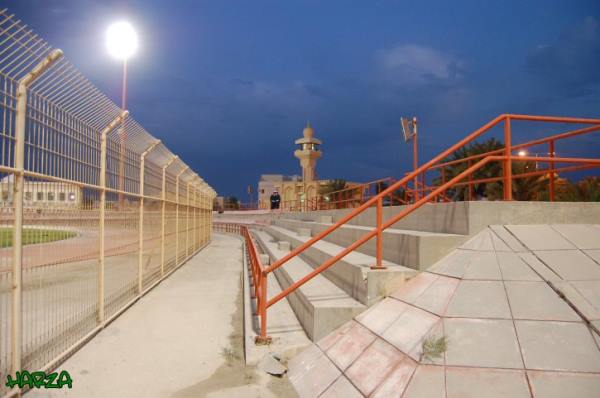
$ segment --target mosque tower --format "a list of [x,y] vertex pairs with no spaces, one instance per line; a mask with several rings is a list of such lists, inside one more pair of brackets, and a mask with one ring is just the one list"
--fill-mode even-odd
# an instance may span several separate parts
[[303,137],[294,141],[299,147],[293,154],[300,160],[302,171],[303,182],[306,183],[314,181],[318,179],[316,171],[316,164],[318,159],[323,155],[319,148],[322,143],[320,140],[314,137],[314,129],[311,127],[309,121],[303,131]]

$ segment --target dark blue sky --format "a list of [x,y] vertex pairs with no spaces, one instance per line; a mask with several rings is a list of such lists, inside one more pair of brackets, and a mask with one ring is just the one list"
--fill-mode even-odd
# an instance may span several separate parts
[[[1,0],[0,5],[8,7],[56,47],[62,48],[74,64],[117,103],[120,97],[120,67],[104,50],[104,31],[111,20],[128,18],[140,33],[140,53],[130,62],[130,110],[146,129],[165,142],[221,194],[246,198],[245,189],[264,173],[299,173],[299,163],[293,156],[293,143],[309,118],[323,144],[324,156],[317,167],[321,177],[362,181],[403,174],[412,162],[411,148],[400,138],[399,116],[419,116],[423,159],[428,159],[501,112],[600,117],[600,0],[436,1],[181,1]],[[600,151],[599,137],[590,136],[572,150],[597,155]],[[534,136],[534,130],[524,130],[517,142]]]

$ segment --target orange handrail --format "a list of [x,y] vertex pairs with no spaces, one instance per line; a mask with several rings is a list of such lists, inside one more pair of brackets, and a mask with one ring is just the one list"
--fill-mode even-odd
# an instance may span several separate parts
[[[377,236],[376,263],[372,268],[382,270],[382,235],[383,231],[453,187],[461,185],[478,183],[484,181],[494,181],[503,180],[504,196],[505,200],[512,200],[512,181],[519,178],[552,173],[551,183],[553,183],[554,175],[558,170],[579,170],[600,167],[600,159],[561,157],[555,157],[554,144],[556,140],[600,130],[600,119],[590,119],[537,116],[504,114],[497,117],[426,163],[406,175],[363,203],[329,228],[299,246],[268,267],[263,267],[260,263],[252,237],[248,230],[244,230],[250,251],[250,255],[256,257],[258,266],[252,267],[259,274],[255,279],[255,287],[260,285],[260,292],[255,293],[259,301],[259,314],[261,318],[261,328],[260,337],[261,341],[267,341],[266,328],[267,309],[325,270],[372,238]],[[362,213],[373,205],[377,205],[377,227],[359,239],[269,300],[266,299],[266,279],[269,273],[284,265],[288,261],[345,224],[351,219]],[[427,171],[440,168],[438,163],[460,148],[476,139],[504,120],[505,147],[467,160],[470,164],[465,170],[436,187],[428,187],[424,181],[416,184],[413,190],[416,196],[417,191],[421,190],[422,194],[416,201],[385,222],[382,218],[383,199],[402,187],[406,187],[408,182],[416,180]],[[516,120],[546,121],[568,123],[591,123],[593,126],[513,146],[512,142],[511,119]],[[503,176],[477,180],[462,181],[487,164],[495,161],[502,162],[504,169]],[[550,143],[550,157],[516,156],[512,154],[513,149],[540,144],[540,143]],[[513,161],[525,161],[546,162],[551,165],[548,169],[516,174],[511,173]],[[560,163],[575,163],[575,166],[555,167]],[[476,163],[472,163],[475,159],[479,159]]]
[[459,142],[410,173],[400,180],[364,203],[327,229],[298,247],[276,262],[267,269],[267,272],[271,272],[278,268],[294,257],[339,228],[351,219],[360,214],[368,208],[375,204],[379,199],[396,190],[422,172],[466,144],[475,139],[485,132],[498,124],[503,120],[505,116],[501,115],[477,130],[464,139]]
[[[367,233],[352,244],[328,260],[301,279],[291,285],[267,302],[267,308],[271,306],[325,270],[375,236],[379,236],[379,245],[381,241],[381,232],[385,230],[419,208],[427,202],[488,163],[497,160],[516,160],[523,161],[532,160],[554,162],[583,163],[590,164],[595,164],[598,168],[600,165],[600,159],[558,158],[551,158],[488,156],[450,180],[399,213],[385,223],[381,223],[379,213],[381,206],[381,197],[378,198],[378,227],[372,231]],[[271,272],[283,265],[286,255],[284,258],[265,270],[266,273]],[[377,247],[377,264],[375,268],[381,268],[380,260],[381,248]],[[298,249],[303,248],[300,245]]]
[[[559,140],[593,132],[600,130],[600,125],[596,125],[558,134],[552,136],[523,143],[511,146],[513,151],[551,142],[552,141]],[[463,158],[445,162],[431,167],[430,170],[439,169],[448,166],[462,163],[471,160],[481,159],[486,156],[501,153],[504,151],[504,147],[499,149],[480,154],[478,154]]]
[[271,340],[266,336],[267,322],[266,310],[267,308],[267,274],[258,254],[257,246],[252,236],[249,231],[247,226],[233,223],[226,223],[215,221],[212,226],[217,232],[238,234],[243,237],[246,245],[246,249],[250,262],[251,274],[254,290],[254,296],[257,301],[258,312],[260,316],[261,328],[261,333],[256,340],[256,344],[268,344]]

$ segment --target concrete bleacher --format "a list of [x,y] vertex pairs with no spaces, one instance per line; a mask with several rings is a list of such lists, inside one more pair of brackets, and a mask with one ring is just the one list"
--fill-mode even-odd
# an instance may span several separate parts
[[[289,303],[310,339],[316,341],[363,311],[366,307],[354,299],[324,276],[318,275],[289,296]],[[282,290],[286,288],[312,271],[312,267],[300,258],[296,257],[290,260],[287,266],[279,268],[274,273]],[[289,247],[273,240],[271,236],[263,231],[253,231],[254,236],[258,239],[263,250],[274,261],[289,253]]]
[[[376,329],[363,333],[365,319],[384,328],[400,307],[393,301],[400,292],[422,282],[413,282],[433,275],[436,281],[414,302],[405,301],[403,305],[416,305],[416,309],[406,312],[408,319],[428,317],[422,311],[437,317],[434,323],[439,326],[439,317],[465,317],[460,311],[461,303],[454,304],[449,313],[444,312],[449,294],[457,289],[464,290],[462,301],[478,303],[499,319],[510,319],[505,306],[495,307],[479,301],[500,292],[495,285],[499,283],[516,286],[513,295],[524,292],[519,283],[544,281],[556,278],[555,271],[539,264],[530,252],[539,245],[545,245],[543,233],[537,241],[528,234],[519,234],[520,224],[552,225],[553,230],[576,237],[581,253],[598,264],[600,249],[596,249],[599,229],[595,226],[585,234],[569,232],[586,223],[600,224],[600,203],[494,202],[429,203],[383,232],[383,257],[386,270],[371,270],[375,263],[375,238],[352,252],[282,301],[295,315],[307,336],[314,342],[325,341],[330,332],[359,329],[358,334],[347,338],[349,345],[362,337],[380,334]],[[252,225],[253,234],[271,264],[346,216],[352,209],[313,212],[240,214],[221,216],[228,221],[239,221]],[[315,244],[276,271],[272,283],[277,283],[277,292],[288,287],[365,234],[373,230],[375,225],[375,208],[366,211]],[[561,288],[560,293],[591,313],[600,307],[584,306],[590,300],[580,292],[593,295],[596,287],[587,281],[571,281],[557,280],[552,283]],[[339,390],[348,396],[367,394],[334,362],[337,372],[332,384],[325,389],[331,394]],[[415,336],[414,346],[405,345],[398,358],[409,358],[412,365],[404,369],[437,378],[429,366],[420,367],[418,345],[425,334]],[[308,349],[308,354],[301,354],[299,361],[309,363],[312,355],[321,358],[319,364],[313,362],[309,365],[327,368],[326,361],[333,360],[321,344]],[[384,221],[403,210],[404,206],[384,207]],[[375,343],[385,351],[390,351],[390,340]],[[276,311],[269,312],[269,325],[278,323]],[[537,287],[533,294],[541,292],[540,299],[548,298],[548,292]],[[294,366],[298,369],[298,362],[292,362],[291,375],[294,381]],[[595,318],[591,322],[598,330],[600,321]],[[457,287],[464,278],[467,289]],[[458,355],[472,356],[473,351]],[[449,369],[454,376],[458,369]],[[508,228],[500,224],[512,224]],[[412,388],[418,391],[416,383]]]
[[[419,270],[425,269],[435,263],[449,251],[455,248],[466,239],[465,235],[392,228],[388,228],[383,233],[383,257],[390,262]],[[333,244],[343,247],[349,246],[365,234],[374,230],[373,226],[353,225],[344,225],[327,236],[324,240]],[[305,236],[315,236],[333,225],[332,222],[305,221],[296,219],[281,218],[271,221],[275,225],[299,233],[303,231]],[[372,256],[376,256],[376,239],[372,239],[363,245],[356,251]]]

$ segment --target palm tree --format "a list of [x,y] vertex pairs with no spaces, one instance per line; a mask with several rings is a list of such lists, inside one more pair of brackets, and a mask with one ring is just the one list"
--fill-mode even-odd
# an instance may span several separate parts
[[[442,162],[454,161],[504,148],[504,145],[495,138],[491,138],[482,142],[474,142],[459,149]],[[498,177],[502,175],[502,168],[500,162],[492,162],[484,166],[473,173],[473,180]],[[444,178],[446,182],[464,171],[468,168],[468,162],[462,162],[447,166],[444,170]],[[446,194],[456,200],[468,200],[468,185],[461,185],[448,190]],[[474,184],[473,190],[477,191],[483,191],[486,196],[494,196],[497,188],[493,183],[488,183],[480,187],[480,184]],[[440,176],[434,179],[434,185],[441,185],[442,181],[442,177],[440,172]],[[473,164],[479,160],[473,160]]]
[[[321,195],[321,199],[324,199],[327,204],[326,206],[328,209],[331,205],[328,202],[332,199],[330,195],[331,193],[343,190],[346,188],[346,181],[343,179],[332,179],[328,183],[324,185],[319,188],[319,194]],[[342,204],[339,201],[335,200],[335,208],[340,208]]]
[[600,177],[587,177],[577,183],[574,183],[567,179],[559,180],[556,185],[556,201],[600,202]]
[[600,177],[587,177],[580,181],[577,185],[579,194],[582,201],[596,202],[600,202]]
[[233,210],[238,210],[240,206],[239,205],[239,200],[234,196],[230,196],[225,198],[225,205],[226,209]]
[[[513,198],[514,200],[525,201],[540,200],[549,197],[548,190],[548,175],[546,174],[514,179],[512,184]],[[537,166],[536,162],[526,161],[517,161],[512,163],[512,171],[514,175],[522,174],[537,170]]]
[[322,195],[326,195],[332,192],[338,191],[342,190],[346,188],[346,180],[342,179],[334,179],[332,180],[331,180],[326,184],[320,187],[319,192]]
[[[515,178],[512,183],[513,199],[522,201],[541,200],[548,198],[548,179],[546,174],[527,177]],[[493,137],[483,142],[475,142],[460,148],[444,161],[453,161],[505,148],[503,144]],[[488,200],[501,200],[503,196],[503,183],[499,181],[484,183],[473,183],[473,190],[483,196]],[[473,180],[497,178],[503,175],[502,162],[491,162],[476,171],[472,175]],[[513,175],[525,174],[537,170],[537,163],[529,161],[517,161],[512,162]],[[444,172],[446,181],[456,176],[466,170],[469,162],[463,162],[446,167]],[[467,200],[469,196],[468,185],[462,185],[448,190],[447,195],[456,200]],[[442,180],[441,176],[433,180],[435,185],[440,185]],[[474,164],[481,159],[474,159]]]

